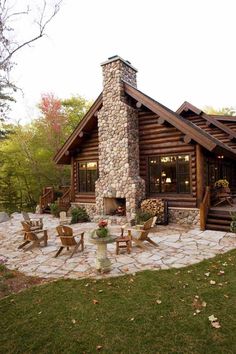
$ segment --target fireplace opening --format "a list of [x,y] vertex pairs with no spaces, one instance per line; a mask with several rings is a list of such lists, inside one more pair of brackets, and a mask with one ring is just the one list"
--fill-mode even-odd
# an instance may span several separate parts
[[124,216],[126,215],[126,199],[124,198],[104,198],[104,209],[105,215],[109,215]]

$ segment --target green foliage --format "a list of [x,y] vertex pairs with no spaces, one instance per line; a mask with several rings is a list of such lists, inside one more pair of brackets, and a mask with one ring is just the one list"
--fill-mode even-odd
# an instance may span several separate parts
[[71,224],[72,224],[80,222],[84,222],[89,221],[89,217],[85,209],[81,207],[71,208],[71,217],[72,215]]
[[[35,287],[7,297],[0,302],[0,326],[1,330],[0,343],[1,353],[98,353],[97,346],[102,346],[101,353],[165,354],[169,353],[190,354],[231,354],[236,353],[236,346],[235,337],[236,325],[235,321],[236,315],[235,297],[236,291],[236,250],[227,253],[191,266],[177,269],[145,271],[119,277],[96,279],[83,279],[79,280],[65,279]],[[212,327],[208,317],[213,315],[218,318],[221,328],[217,329]],[[210,279],[217,280],[214,286],[209,284]],[[224,274],[219,275],[220,270],[225,270]],[[210,278],[204,275],[210,271]],[[98,301],[95,306],[94,299]]]
[[230,226],[230,231],[236,233],[236,213],[231,213],[231,216],[232,220]]
[[54,203],[52,203],[51,202],[50,207],[51,214],[55,216],[55,217],[59,217],[59,212],[60,212],[58,204]]
[[83,117],[90,107],[92,103],[93,102],[87,101],[82,97],[77,95],[78,96],[73,96],[67,99],[63,99],[61,102],[63,113],[67,118],[67,124],[66,128],[69,132],[74,130]]
[[3,277],[6,279],[11,279],[15,277],[15,274],[12,272],[8,271],[4,273]]
[[6,270],[6,266],[5,265],[0,263],[0,272],[4,272]]
[[140,209],[136,211],[136,217],[135,219],[137,224],[142,224],[148,220],[152,217],[154,216],[150,213],[145,211],[143,211]]
[[106,227],[103,227],[96,229],[96,235],[100,238],[102,238],[108,236],[108,229]]
[[211,115],[218,115],[235,116],[236,114],[236,107],[225,107],[218,109],[215,108],[210,106],[205,106],[203,109],[204,112]]
[[[10,132],[6,139],[0,141],[0,210],[5,210],[9,212],[24,210],[33,210],[37,204],[43,188],[46,186],[70,185],[70,166],[56,165],[52,158],[71,133],[73,129],[75,121],[75,116],[73,119],[74,123],[72,125],[70,116],[66,115],[61,101],[52,95],[44,95],[40,104],[41,112],[41,117],[24,126],[19,124],[15,125],[4,125],[4,129]],[[84,111],[88,110],[86,101],[81,98],[80,107],[83,112],[82,105],[85,104]]]

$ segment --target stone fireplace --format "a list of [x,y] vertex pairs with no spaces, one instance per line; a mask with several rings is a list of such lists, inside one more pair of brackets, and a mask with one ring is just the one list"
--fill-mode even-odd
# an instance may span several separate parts
[[102,64],[103,72],[103,105],[98,114],[99,160],[99,178],[96,182],[96,210],[98,215],[102,215],[106,214],[108,209],[109,199],[113,199],[112,203],[119,200],[125,199],[125,204],[126,216],[128,221],[135,216],[135,211],[139,203],[145,196],[145,181],[139,177],[139,148],[138,119],[136,110],[128,105],[125,98],[123,84],[123,80],[136,87],[136,74],[137,70],[128,62],[116,56]]
[[126,214],[126,199],[124,198],[104,198],[104,213],[105,215],[120,216],[125,216]]

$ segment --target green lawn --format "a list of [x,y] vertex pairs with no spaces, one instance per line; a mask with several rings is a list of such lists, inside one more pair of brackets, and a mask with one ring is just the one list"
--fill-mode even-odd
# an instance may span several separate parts
[[[73,353],[95,353],[99,351],[103,353],[156,353],[202,353],[206,354],[219,353],[236,354],[236,250],[191,267],[164,271],[145,271],[137,274],[103,280],[62,280],[48,284],[37,286],[15,295],[11,295],[0,301],[0,353]],[[211,314],[217,317],[221,327],[217,329],[212,327],[208,318]],[[217,283],[211,285],[212,279]]]

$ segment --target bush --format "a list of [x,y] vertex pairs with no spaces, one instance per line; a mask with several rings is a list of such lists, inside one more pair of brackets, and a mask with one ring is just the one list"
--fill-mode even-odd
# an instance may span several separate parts
[[72,224],[80,222],[84,222],[89,221],[89,217],[85,209],[81,207],[71,208],[71,217],[72,215],[71,224]]
[[140,210],[137,210],[136,215],[136,222],[137,224],[141,224],[147,221],[148,220],[154,216],[151,213]]
[[59,217],[59,208],[58,204],[54,203],[52,203],[51,202],[50,207],[51,214],[57,217]]

